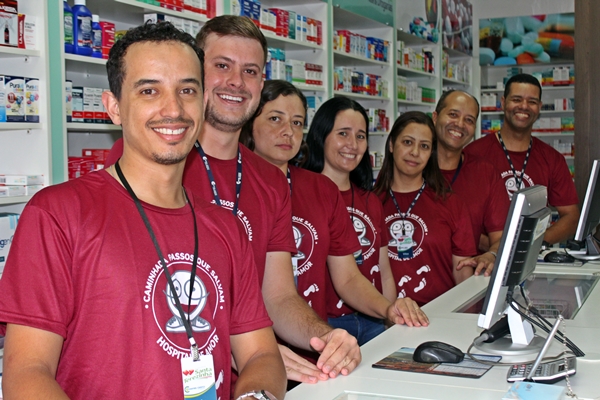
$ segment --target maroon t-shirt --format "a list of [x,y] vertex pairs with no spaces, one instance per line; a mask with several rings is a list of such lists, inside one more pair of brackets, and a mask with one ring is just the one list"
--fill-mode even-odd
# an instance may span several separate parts
[[[454,182],[451,186],[452,190],[465,205],[471,220],[475,245],[478,249],[481,235],[486,235],[490,232],[503,231],[506,218],[510,204],[505,188],[504,183],[500,178],[494,166],[488,162],[465,153],[462,165]],[[441,170],[448,183],[452,182],[457,170]]]
[[[383,209],[379,198],[373,193],[354,186],[352,190],[341,191],[341,193],[361,247],[360,253],[355,254],[359,269],[364,276],[376,287],[378,291],[382,293],[382,284],[379,264],[380,248],[387,245],[385,233],[385,224],[383,218]],[[332,287],[328,292],[327,309],[328,317],[339,317],[356,311],[345,304]]]
[[[403,221],[392,199],[384,193],[379,197],[383,202],[386,230],[388,237],[388,254],[394,279],[397,284],[398,297],[409,297],[422,306],[454,287],[452,255],[459,256],[472,256],[476,254],[470,219],[464,206],[457,196],[451,194],[444,200],[437,198],[434,192],[427,185],[411,211]],[[394,192],[400,211],[405,214],[418,191],[404,193]]]
[[[267,252],[295,252],[296,248],[292,234],[291,211],[291,203],[287,181],[281,171],[252,152],[244,146],[240,145],[242,157],[242,180],[237,217],[250,241],[258,270],[259,280],[262,286]],[[207,155],[210,167],[214,175],[219,197],[224,208],[232,211],[236,198],[236,175],[237,157],[230,160],[220,160]],[[187,158],[183,181],[184,187],[206,201],[214,202],[214,196],[205,166],[197,151],[194,147]],[[114,164],[122,154],[123,148],[122,140],[118,140],[112,148],[107,160],[106,166]]]
[[[0,321],[29,326],[52,332],[65,338],[55,379],[71,399],[94,398],[183,398],[180,357],[189,355],[190,345],[157,254],[145,225],[128,193],[117,181],[104,171],[97,171],[78,179],[44,189],[33,197],[23,211],[0,284]],[[187,310],[191,266],[194,252],[193,218],[189,205],[176,209],[165,209],[142,203],[163,254],[184,310],[190,313],[192,329],[201,354],[213,354],[218,397],[229,400],[231,360],[230,336],[266,327],[271,325],[263,303],[250,246],[231,213],[208,203],[188,192],[196,216],[199,239],[198,263],[191,309]]]
[[[563,155],[538,138],[533,137],[531,152],[520,188],[516,187],[515,177],[500,143],[495,134],[490,134],[471,143],[464,150],[465,154],[472,155],[477,158],[483,158],[494,165],[504,183],[507,194],[511,197],[516,190],[538,184],[546,186],[548,195],[548,204],[552,206],[565,206],[578,204],[578,198],[574,183]],[[518,176],[520,176],[527,151],[518,152],[508,151]]]
[[323,175],[295,167],[290,166],[292,201],[293,227],[296,240],[297,251],[292,258],[297,267],[297,288],[300,295],[315,311],[323,320],[327,320],[327,290],[329,278],[327,263],[327,256],[343,256],[352,254],[360,249],[355,231],[338,188],[329,178]]

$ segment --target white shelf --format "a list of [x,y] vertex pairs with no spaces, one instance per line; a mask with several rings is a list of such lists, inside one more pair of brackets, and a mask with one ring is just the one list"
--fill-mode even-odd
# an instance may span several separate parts
[[28,196],[18,196],[0,197],[0,205],[22,204],[27,202],[31,199],[32,195]]
[[391,100],[387,97],[375,96],[363,94],[349,92],[341,91],[336,91],[338,90],[334,91],[334,96],[345,96],[351,98],[357,99],[370,100],[388,101]]
[[453,84],[458,85],[466,86],[470,86],[471,84],[470,82],[460,81],[453,78],[443,77],[443,83]]
[[436,75],[423,71],[413,69],[409,68],[399,65],[397,65],[397,74],[400,75],[408,77],[423,77],[432,78],[430,79],[436,78]]
[[326,91],[326,87],[321,85],[313,85],[300,83],[292,82],[293,85],[299,89],[303,91],[313,91],[322,92]]
[[[572,90],[576,87],[573,85],[567,85],[563,86],[542,86],[542,92],[550,91],[571,90]],[[489,93],[498,92],[503,93],[505,89],[489,88],[482,88],[480,93]]]
[[66,123],[67,131],[72,132],[86,132],[95,133],[116,131],[120,131],[122,130],[121,126],[112,124],[87,123]]
[[395,38],[399,41],[403,41],[406,46],[412,46],[431,47],[438,46],[438,44],[432,42],[425,39],[404,31],[398,28],[396,31],[397,37]]
[[0,131],[8,131],[23,130],[42,129],[42,124],[40,123],[17,123],[11,122],[9,123],[0,123]]
[[564,158],[567,160],[574,160],[575,157],[570,155],[564,155]]
[[334,64],[336,65],[346,63],[351,63],[354,65],[359,65],[366,66],[373,65],[389,67],[390,65],[389,61],[387,62],[380,61],[369,59],[368,58],[352,54],[340,51],[341,50],[333,50],[335,60]]
[[0,58],[9,57],[39,57],[41,53],[39,50],[35,50],[21,49],[20,48],[0,46]]
[[114,3],[119,3],[119,4],[141,9],[145,12],[154,12],[186,19],[195,21],[204,22],[208,21],[206,15],[195,13],[186,10],[178,11],[172,10],[165,8],[144,3],[134,0],[114,0]]
[[[556,114],[570,114],[574,113],[574,110],[561,111],[551,110],[541,110],[539,115],[546,114],[551,114],[549,115]],[[501,110],[497,111],[485,111],[481,113],[482,116],[501,115],[505,113]]]
[[386,136],[390,133],[386,131],[372,131],[374,132],[369,132],[369,136]]
[[415,101],[411,101],[400,99],[398,99],[396,100],[398,104],[410,106],[412,105],[416,106],[420,106],[435,107],[436,105],[436,103],[432,103]]
[[575,131],[562,131],[560,132],[532,132],[532,135],[538,137],[542,138],[543,137],[571,137],[575,135]]
[[447,52],[450,58],[455,59],[471,59],[472,55],[453,49],[443,46],[443,51]]
[[380,171],[381,169],[381,167],[372,167],[372,170],[375,171]]
[[270,31],[261,30],[268,42],[270,47],[283,47],[287,50],[310,49],[323,50],[323,46],[310,42],[300,41],[277,35]]

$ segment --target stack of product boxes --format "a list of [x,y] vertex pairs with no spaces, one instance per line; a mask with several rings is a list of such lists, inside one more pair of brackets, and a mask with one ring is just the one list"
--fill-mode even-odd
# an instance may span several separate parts
[[106,111],[102,102],[102,93],[108,89],[86,87],[72,86],[72,81],[66,81],[65,84],[66,91],[65,95],[66,107],[66,122],[83,123],[110,124],[112,123]]
[[427,47],[415,50],[413,47],[406,47],[402,41],[399,41],[397,52],[397,63],[402,67],[415,70],[433,74],[435,73],[435,57],[431,48]]
[[323,86],[323,66],[298,60],[286,59],[285,50],[274,48],[268,48],[268,56],[263,75],[264,79],[268,80],[279,79],[294,83],[318,86]]
[[322,104],[323,100],[322,96],[306,96],[307,102],[307,113],[306,115],[305,126],[309,128],[312,123],[312,121],[317,110]]
[[11,245],[18,221],[19,217],[19,214],[11,213],[0,213],[0,277],[1,277]]
[[460,61],[456,63],[450,62],[448,53],[444,51],[442,57],[442,72],[443,76],[447,78],[456,80],[461,82],[470,83],[471,72],[471,68],[468,62]]
[[435,103],[436,101],[436,89],[432,88],[418,86],[418,83],[414,81],[408,81],[406,77],[402,76],[397,76],[397,95],[399,100],[403,100],[416,102]]
[[0,75],[0,122],[39,122],[39,103],[40,99],[39,82],[38,78],[31,78],[16,76],[4,76]]
[[97,170],[103,169],[110,150],[106,149],[83,149],[81,157],[69,156],[68,159],[68,176],[69,180],[75,179]]
[[333,36],[333,49],[339,51],[377,61],[387,62],[390,46],[389,41],[372,37],[368,37],[346,30],[335,30]]
[[386,114],[386,110],[381,109],[377,109],[368,108],[366,111],[369,118],[369,132],[385,132],[389,131],[389,119]]
[[323,36],[322,27],[322,21],[302,15],[294,11],[277,8],[263,8],[259,0],[232,0],[231,5],[233,15],[239,15],[249,17],[259,27],[264,31],[286,38],[302,42],[312,43],[317,45],[321,45]]
[[41,189],[44,183],[44,177],[41,175],[20,175],[0,174],[0,198],[4,197],[23,196],[27,196],[32,195]]
[[[166,21],[170,22],[177,28],[195,37],[200,30],[201,26],[200,22],[168,15],[157,13],[149,13],[144,15],[144,22],[150,22],[155,23],[159,21]],[[117,38],[122,36],[126,31],[118,31]]]
[[351,67],[335,67],[334,70],[334,78],[333,78],[334,90],[368,95],[382,97],[388,97],[389,90],[388,81],[377,75],[356,71]]
[[37,49],[37,21],[36,17],[18,13],[18,4],[17,0],[0,0],[0,32],[3,32],[4,39],[0,42],[0,46],[5,46],[22,48],[27,49]]

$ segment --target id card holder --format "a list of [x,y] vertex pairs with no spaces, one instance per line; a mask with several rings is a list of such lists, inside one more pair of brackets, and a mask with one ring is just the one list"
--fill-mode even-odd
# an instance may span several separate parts
[[363,256],[362,249],[361,249],[354,253],[353,254],[357,265],[362,265],[363,263]]
[[213,355],[201,355],[198,361],[194,361],[191,356],[181,358],[181,362],[183,389],[184,399],[217,400],[215,380],[215,373],[213,359]]
[[412,258],[413,256],[413,242],[411,238],[407,236],[406,236],[399,238],[397,249],[398,253],[398,257],[402,259]]

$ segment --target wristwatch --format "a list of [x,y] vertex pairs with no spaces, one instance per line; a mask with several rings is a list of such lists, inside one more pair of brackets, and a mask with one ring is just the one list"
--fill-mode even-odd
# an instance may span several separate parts
[[263,390],[259,390],[261,391],[253,391],[245,393],[239,396],[236,400],[240,400],[248,398],[252,398],[266,400],[277,400],[275,396],[268,392]]

